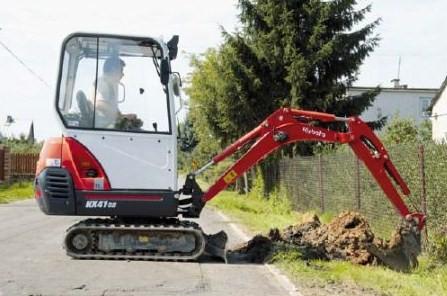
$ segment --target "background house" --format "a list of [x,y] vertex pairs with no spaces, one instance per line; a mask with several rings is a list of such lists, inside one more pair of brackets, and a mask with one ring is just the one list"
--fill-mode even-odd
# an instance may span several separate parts
[[[398,80],[396,78],[394,87],[388,88],[389,87],[381,88],[381,93],[376,98],[372,106],[363,112],[360,117],[366,121],[374,121],[384,116],[388,116],[388,122],[393,116],[397,115],[402,118],[412,119],[418,124],[430,118],[430,114],[427,110],[431,103],[432,99],[436,96],[438,89],[426,88],[408,88],[407,85],[400,85]],[[348,95],[353,96],[358,95],[368,90],[375,89],[370,87],[353,87],[348,90]],[[446,102],[446,114],[447,112],[447,100]]]
[[446,141],[447,137],[447,93],[446,89],[447,83],[447,76],[442,85],[436,95],[433,99],[431,105],[428,107],[431,112],[432,130],[432,136],[435,141],[439,142]]

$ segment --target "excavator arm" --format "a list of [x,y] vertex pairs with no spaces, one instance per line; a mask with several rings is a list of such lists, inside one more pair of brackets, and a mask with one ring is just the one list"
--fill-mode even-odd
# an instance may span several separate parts
[[[331,114],[287,108],[279,108],[258,126],[240,138],[217,155],[207,164],[198,170],[188,175],[181,193],[193,196],[191,200],[184,203],[189,203],[188,212],[184,216],[197,217],[204,205],[254,165],[282,146],[300,141],[314,141],[349,144],[359,159],[363,161],[399,214],[406,219],[415,221],[421,230],[425,224],[425,215],[421,213],[411,213],[401,197],[401,193],[407,197],[411,192],[391,161],[384,146],[367,124],[357,117],[342,118]],[[206,192],[202,192],[200,188],[195,181],[195,177],[213,165],[217,164],[244,147],[248,147],[247,152],[224,172],[219,178]],[[315,122],[345,122],[348,128],[348,132],[338,132],[312,125]],[[400,188],[400,193],[396,187]]]

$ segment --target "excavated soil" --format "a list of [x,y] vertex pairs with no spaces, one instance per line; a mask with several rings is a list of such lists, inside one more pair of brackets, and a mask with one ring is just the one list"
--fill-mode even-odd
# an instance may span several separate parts
[[298,249],[303,259],[343,260],[362,265],[379,264],[387,266],[395,270],[406,271],[417,265],[417,256],[420,252],[420,234],[416,227],[409,223],[405,223],[397,229],[389,241],[376,238],[367,221],[363,216],[355,212],[344,212],[328,224],[322,224],[317,216],[313,216],[310,220],[300,224],[289,226],[283,230],[271,229],[267,237],[258,235],[246,243],[235,248],[228,253],[232,258],[241,261],[256,263],[268,262],[276,251],[284,248],[291,247]]

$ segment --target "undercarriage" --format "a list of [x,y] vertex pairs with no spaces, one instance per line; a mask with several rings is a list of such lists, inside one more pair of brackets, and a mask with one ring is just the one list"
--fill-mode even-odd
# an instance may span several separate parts
[[227,239],[226,233],[222,232],[212,235],[205,234],[198,224],[187,220],[169,219],[154,221],[155,220],[127,219],[113,218],[115,219],[89,219],[81,221],[67,229],[64,245],[68,256],[78,259],[106,259],[139,260],[178,261],[189,261],[196,260],[203,255],[221,258],[225,261],[225,247]]

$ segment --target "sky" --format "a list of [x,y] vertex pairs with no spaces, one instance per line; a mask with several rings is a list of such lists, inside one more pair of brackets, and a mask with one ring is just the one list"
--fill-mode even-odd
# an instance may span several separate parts
[[[1,7],[0,14],[0,132],[10,136],[28,132],[30,123],[34,121],[36,137],[40,140],[60,134],[54,115],[53,106],[61,43],[65,36],[73,32],[97,32],[162,37],[167,41],[175,34],[180,36],[179,55],[172,67],[184,77],[190,72],[189,61],[190,55],[203,53],[207,48],[218,46],[222,41],[221,26],[231,33],[239,26],[237,0],[166,0],[162,1],[136,0],[125,1],[97,0],[58,1],[50,0],[0,0]],[[380,46],[364,61],[356,86],[374,86],[391,87],[391,79],[397,78],[399,56],[401,60],[400,73],[401,83],[416,88],[439,88],[447,74],[447,19],[444,15],[447,10],[447,0],[401,0],[397,1],[379,0],[358,0],[358,8],[372,4],[372,10],[365,22],[371,21],[380,17],[382,21],[376,31],[381,37]],[[7,115],[14,116],[15,122],[9,126],[5,124]],[[11,52],[25,64],[20,63]],[[3,47],[3,43],[10,51]]]

